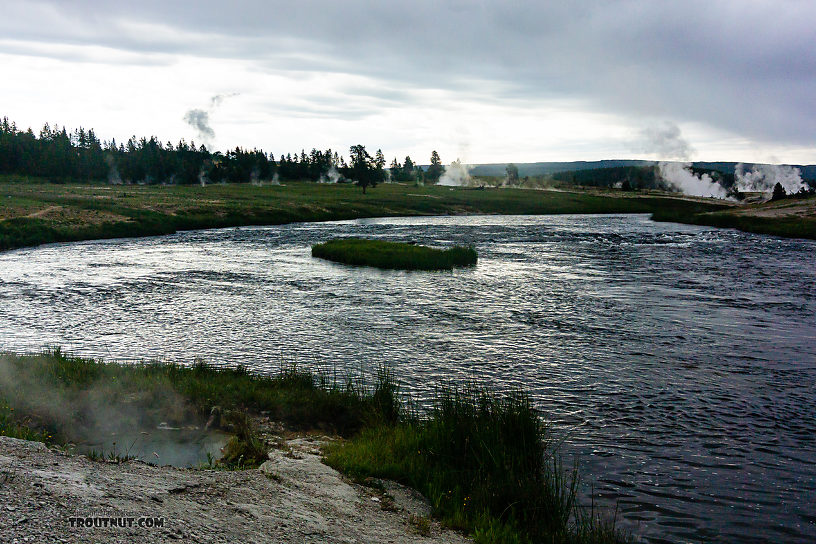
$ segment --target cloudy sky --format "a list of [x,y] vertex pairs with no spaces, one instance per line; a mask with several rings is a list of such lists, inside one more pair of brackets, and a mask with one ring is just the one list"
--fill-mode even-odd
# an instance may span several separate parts
[[813,0],[549,1],[289,1],[234,0],[222,1],[0,0],[0,114],[36,131],[46,122],[94,128],[101,138],[155,135],[162,141],[193,140],[221,150],[238,145],[276,153],[331,148],[347,152],[349,145],[362,143],[372,150],[382,148],[388,160],[408,154],[424,163],[435,148],[447,163],[458,157],[470,163],[625,158],[716,160],[816,164],[816,4]]

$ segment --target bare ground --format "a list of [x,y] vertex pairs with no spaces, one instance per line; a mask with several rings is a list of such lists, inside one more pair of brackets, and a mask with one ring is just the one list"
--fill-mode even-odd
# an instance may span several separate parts
[[757,205],[741,207],[734,210],[731,212],[740,215],[770,218],[777,218],[789,216],[794,217],[811,218],[816,217],[816,199],[810,197],[809,199],[783,200],[765,203]]
[[[321,438],[298,438],[287,441],[258,469],[240,471],[200,470],[159,467],[135,461],[119,464],[101,462],[47,448],[42,444],[0,436],[0,542],[123,543],[137,542],[260,543],[272,542],[323,543],[414,543],[440,542],[454,544],[469,542],[458,533],[441,529],[437,523],[426,524],[431,509],[418,493],[393,483],[383,482],[385,491],[352,484],[320,461]],[[75,518],[116,518],[115,523],[126,527],[79,527]],[[163,519],[163,526],[147,527],[154,518]]]

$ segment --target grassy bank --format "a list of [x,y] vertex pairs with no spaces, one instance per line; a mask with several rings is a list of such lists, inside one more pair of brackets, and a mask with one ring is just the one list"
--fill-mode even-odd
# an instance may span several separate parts
[[266,377],[249,374],[244,368],[220,369],[200,363],[189,366],[158,363],[130,364],[125,365],[64,355],[58,350],[37,355],[0,354],[0,408],[5,402],[7,416],[16,410],[17,417],[0,418],[0,432],[16,435],[15,426],[44,434],[59,442],[75,441],[84,434],[113,431],[138,427],[154,427],[162,421],[174,427],[189,424],[203,425],[214,407],[266,414],[293,429],[317,429],[347,437],[366,426],[388,419],[386,410],[378,404],[383,394],[366,394],[351,384],[340,384],[295,368],[283,368],[276,376]]
[[189,367],[161,364],[122,365],[68,356],[58,351],[33,356],[0,355],[0,434],[57,443],[73,440],[83,433],[108,433],[112,427],[151,427],[160,421],[178,425],[193,422],[201,423],[215,405],[226,411],[265,413],[298,429],[321,429],[350,437],[337,443],[327,455],[327,462],[352,477],[387,477],[412,485],[428,496],[437,515],[448,525],[474,534],[479,542],[620,542],[626,540],[611,527],[579,509],[575,503],[575,471],[563,471],[554,452],[546,444],[546,428],[523,394],[501,398],[482,391],[440,391],[431,412],[422,416],[406,411],[398,399],[396,386],[388,374],[381,374],[377,384],[369,389],[336,383],[296,369],[283,369],[274,377],[255,376],[242,369],[219,370],[199,363]]
[[603,521],[592,513],[579,508],[576,501],[577,475],[575,471],[564,471],[555,452],[548,448],[546,428],[530,404],[528,397],[522,393],[501,397],[482,390],[462,390],[442,389],[438,393],[428,417],[403,416],[397,424],[367,428],[353,440],[332,446],[325,461],[342,472],[359,479],[374,477],[395,480],[420,490],[431,502],[435,513],[445,524],[469,532],[479,543],[511,543],[532,542],[577,543],[621,542],[626,540],[612,523]]
[[292,183],[285,186],[220,185],[198,186],[121,186],[85,184],[17,183],[0,178],[0,251],[52,242],[168,234],[182,230],[249,225],[265,225],[304,221],[342,220],[369,217],[468,214],[643,213],[665,210],[684,215],[720,209],[717,203],[698,202],[656,195],[637,195],[615,191],[602,193],[579,191],[573,192],[512,189],[475,189],[387,184],[377,186],[364,195],[357,186],[307,183]]
[[747,232],[794,238],[816,239],[816,196],[805,199],[791,199],[707,212],[696,212],[692,210],[668,209],[657,210],[653,215],[654,220],[736,229]]
[[477,254],[474,248],[458,246],[443,250],[412,244],[352,238],[344,238],[317,244],[312,247],[312,256],[350,265],[368,266],[386,269],[417,270],[450,270],[455,267],[474,266],[477,262]]

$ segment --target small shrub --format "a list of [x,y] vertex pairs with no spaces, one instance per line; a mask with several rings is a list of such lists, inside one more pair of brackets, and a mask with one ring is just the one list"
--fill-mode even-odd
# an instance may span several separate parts
[[428,517],[421,516],[417,516],[412,514],[409,518],[409,523],[416,534],[421,536],[426,537],[430,536],[431,530],[431,523]]
[[268,459],[269,446],[255,433],[251,420],[245,412],[229,411],[223,416],[234,430],[234,436],[230,438],[224,448],[224,454],[220,462],[227,466],[242,468],[253,468],[258,466]]

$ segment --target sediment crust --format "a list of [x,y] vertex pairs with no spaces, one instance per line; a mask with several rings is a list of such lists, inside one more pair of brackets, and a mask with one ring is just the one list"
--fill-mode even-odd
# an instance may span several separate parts
[[136,461],[119,464],[101,462],[47,448],[44,444],[0,436],[0,542],[56,542],[67,543],[94,542],[129,543],[134,542],[263,543],[379,543],[394,542],[417,543],[438,542],[456,544],[470,541],[456,532],[441,529],[436,522],[430,522],[428,534],[420,535],[410,519],[426,519],[431,509],[415,491],[385,481],[378,489],[352,484],[321,462],[320,448],[327,438],[298,438],[282,442],[283,448],[271,450],[270,459],[258,469],[236,471],[184,469],[155,466]]

